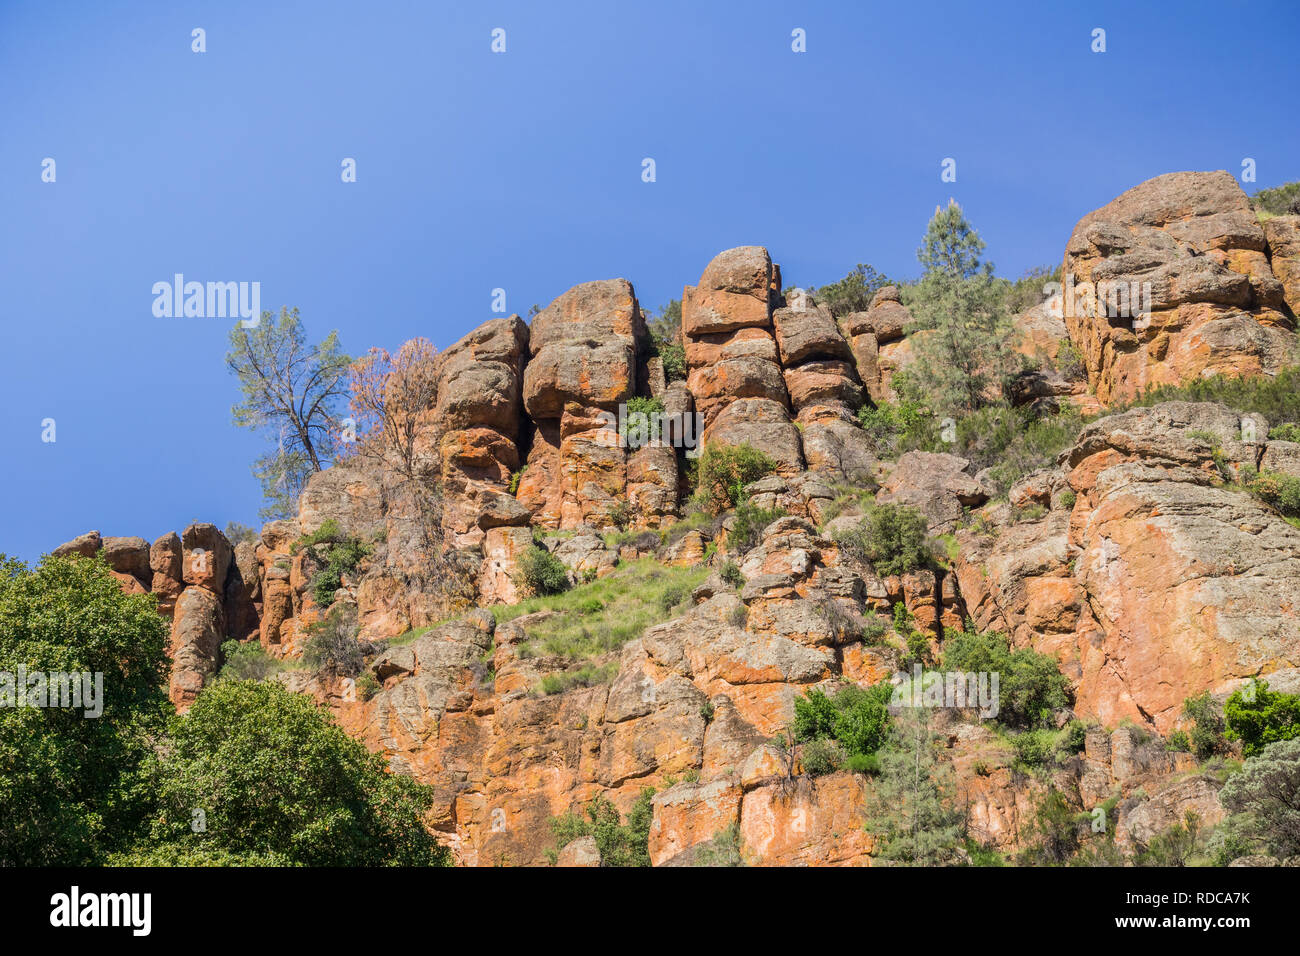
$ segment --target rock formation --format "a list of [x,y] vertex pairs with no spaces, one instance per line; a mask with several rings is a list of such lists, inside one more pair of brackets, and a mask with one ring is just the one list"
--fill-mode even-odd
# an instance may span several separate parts
[[[1266,677],[1275,689],[1300,690],[1300,530],[1230,483],[1256,467],[1300,477],[1300,445],[1268,439],[1268,422],[1215,404],[1174,402],[1096,417],[1053,466],[1020,479],[1003,502],[966,458],[915,451],[882,463],[855,420],[859,407],[892,399],[891,377],[911,360],[910,316],[896,287],[879,290],[867,310],[837,319],[810,293],[786,291],[766,249],[751,245],[719,253],[681,299],[687,381],[666,383],[631,283],[619,278],[575,285],[526,324],[517,316],[489,320],[437,356],[438,403],[422,412],[418,454],[439,478],[434,541],[425,504],[388,464],[358,455],[310,478],[295,519],[266,523],[258,539],[233,546],[213,525],[197,524],[153,541],[87,533],[53,553],[102,558],[126,591],[153,593],[172,624],[171,700],[184,709],[219,670],[224,640],[257,641],[272,658],[294,660],[326,610],[314,581],[339,542],[321,538],[327,528],[363,547],[327,603],[353,616],[367,662],[357,681],[280,674],[289,685],[327,701],[347,730],[437,792],[433,822],[464,865],[543,864],[552,845],[549,820],[604,796],[626,813],[646,787],[655,787],[649,851],[655,865],[690,865],[728,833],[747,863],[866,866],[875,847],[861,824],[874,799],[871,778],[845,771],[805,775],[798,751],[773,744],[807,690],[893,680],[904,638],[888,623],[906,618],[932,646],[967,621],[1055,658],[1072,686],[1074,716],[1092,723],[1082,755],[1058,772],[1085,811],[1117,798],[1119,844],[1143,846],[1190,808],[1216,821],[1218,784],[1158,738],[1179,726],[1182,700],[1208,690],[1220,699],[1252,677]],[[1272,374],[1289,361],[1300,282],[1300,216],[1258,222],[1228,174],[1176,173],[1140,185],[1078,223],[1063,263],[1074,283],[1150,283],[1151,311],[1136,323],[1117,309],[1037,306],[1018,318],[1024,350],[1047,364],[1021,380],[1018,401],[1069,401],[1091,414],[1148,386],[1216,373]],[[548,676],[573,676],[572,662],[531,640],[554,611],[499,618],[487,608],[520,603],[519,559],[536,546],[552,554],[575,582],[603,580],[636,567],[701,569],[692,593],[674,596],[674,613],[599,657],[603,675],[542,690]],[[745,490],[756,507],[784,512],[739,550],[734,519],[683,523],[688,459],[669,434],[630,442],[624,417],[630,399],[658,399],[670,421],[699,414],[705,445],[753,444],[778,466]],[[945,746],[977,835],[1006,853],[1020,849],[1044,783],[1023,778],[1003,737],[949,713]],[[904,575],[886,575],[836,540],[874,502],[913,506],[954,543],[945,559]],[[563,849],[562,865],[598,864],[599,852],[589,837]],[[1082,355],[1084,376],[1070,379],[1055,371],[1066,345]]]

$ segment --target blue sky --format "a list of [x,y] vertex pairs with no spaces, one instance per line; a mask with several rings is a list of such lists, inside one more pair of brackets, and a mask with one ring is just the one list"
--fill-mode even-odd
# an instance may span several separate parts
[[[189,279],[261,281],[263,309],[295,304],[314,338],[336,328],[350,353],[423,335],[443,347],[491,316],[491,290],[505,288],[509,310],[524,314],[579,282],[623,275],[652,309],[681,294],[718,250],[751,242],[768,246],[790,285],[833,282],[861,260],[895,276],[916,273],[915,251],[934,206],[954,195],[982,234],[1001,275],[1058,262],[1074,222],[1125,189],[1168,170],[1240,168],[1243,157],[1256,159],[1259,189],[1300,178],[1300,130],[1292,101],[1300,66],[1276,41],[1300,36],[1296,3],[1186,2],[1175,5],[1023,3],[394,3],[65,3],[5,1],[0,7],[0,325],[3,386],[0,550],[28,559],[87,529],[152,538],[196,520],[256,524],[261,493],[248,468],[263,443],[229,424],[235,386],[223,363],[229,321],[153,317],[151,285],[182,271]],[[356,158],[357,183],[340,182],[342,158]],[[957,159],[957,183],[940,182],[943,158]],[[506,54],[491,53],[491,30],[506,29]],[[192,28],[205,29],[207,53],[191,52]],[[791,52],[792,29],[806,30],[807,53]],[[43,158],[56,159],[57,182],[41,182]],[[641,182],[642,158],[655,159],[657,182]],[[1090,51],[1095,27],[1106,29],[1106,53]],[[44,418],[56,419],[57,441],[41,442]]]

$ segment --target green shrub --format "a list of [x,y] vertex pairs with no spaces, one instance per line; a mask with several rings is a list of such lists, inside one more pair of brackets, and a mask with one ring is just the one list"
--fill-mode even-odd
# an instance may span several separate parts
[[586,820],[579,814],[569,813],[552,819],[550,825],[556,840],[556,848],[548,853],[553,865],[560,849],[579,837],[594,836],[599,853],[601,867],[621,867],[650,866],[648,843],[650,826],[653,818],[652,798],[655,792],[653,788],[647,787],[641,791],[624,822],[615,806],[602,794],[596,796],[586,809]]
[[534,544],[519,556],[515,580],[517,585],[528,594],[540,596],[559,594],[569,589],[570,583],[567,569],[561,561],[544,548]]
[[998,722],[1008,727],[1030,729],[1047,727],[1052,724],[1053,712],[1069,705],[1068,683],[1052,657],[1026,648],[1011,651],[1006,638],[1001,634],[950,630],[946,632],[943,650],[943,668],[949,671],[999,673],[999,703]]
[[844,278],[834,283],[808,290],[815,295],[816,301],[825,306],[837,317],[868,310],[874,295],[881,289],[891,284],[891,280],[870,265],[860,263]]
[[1300,424],[1289,422],[1279,424],[1270,428],[1268,436],[1270,440],[1286,441],[1291,442],[1300,443]]
[[841,768],[846,758],[844,751],[836,741],[824,737],[810,742],[803,747],[801,755],[802,766],[805,772],[812,776],[819,776],[833,772]]
[[1067,341],[1061,344],[1055,358],[1056,371],[1067,381],[1083,381],[1086,377],[1086,367],[1083,355],[1073,344]]
[[1261,189],[1250,197],[1252,206],[1256,211],[1272,216],[1300,213],[1300,181],[1294,181],[1269,189]]
[[727,560],[719,567],[719,575],[723,581],[734,588],[739,588],[743,586],[745,582],[744,576],[736,562],[732,560]]
[[858,422],[866,434],[873,450],[878,457],[892,459],[909,450],[930,447],[938,438],[938,429],[935,421],[928,409],[916,402],[903,401],[896,404],[881,401],[877,406],[865,405],[857,412]]
[[310,587],[313,599],[321,608],[328,608],[333,602],[335,593],[342,585],[342,576],[352,573],[357,567],[361,560],[370,554],[370,548],[362,544],[357,538],[338,535],[332,539],[324,559],[324,566],[312,576]]
[[932,561],[926,537],[928,522],[924,515],[909,506],[882,504],[874,507],[855,527],[843,530],[834,536],[837,545],[859,559],[868,561],[879,575],[885,576],[905,574],[929,565]]
[[1220,793],[1220,804],[1233,814],[1226,823],[1234,836],[1237,847],[1252,847],[1248,852],[1262,851],[1282,860],[1300,854],[1300,738],[1270,742],[1256,755],[1246,760],[1239,772],[1229,777]]
[[1009,738],[1015,753],[1015,765],[1024,772],[1049,767],[1055,763],[1056,749],[1056,733],[1047,729],[1025,730]]
[[1181,730],[1174,730],[1168,736],[1166,742],[1167,751],[1176,752],[1191,752],[1192,746],[1189,737],[1185,731]]
[[232,521],[227,524],[223,533],[232,546],[245,542],[256,544],[260,541],[260,533],[254,528],[244,525],[239,522]]
[[1216,754],[1227,752],[1224,719],[1208,690],[1199,696],[1186,698],[1182,710],[1185,718],[1193,723],[1193,728],[1189,736],[1192,751],[1198,760],[1203,761]]
[[1243,755],[1248,758],[1260,754],[1268,744],[1300,737],[1300,696],[1269,690],[1268,681],[1257,681],[1254,685],[1239,689],[1229,696],[1224,706],[1228,739],[1241,740]]
[[749,445],[743,443],[735,446],[709,445],[699,458],[697,494],[707,510],[715,515],[735,506],[742,500],[744,486],[774,471],[776,464],[768,455]]
[[693,865],[700,867],[741,867],[745,865],[740,851],[740,828],[738,822],[734,822],[718,833],[709,842],[696,846]]
[[1300,477],[1265,471],[1259,473],[1249,485],[1251,493],[1276,509],[1285,516],[1290,517],[1300,516]]
[[[873,755],[886,740],[889,727],[888,705],[893,689],[889,684],[882,682],[865,690],[855,685],[844,685],[831,696],[816,688],[795,699],[795,715],[790,727],[790,735],[795,742],[805,744],[803,762],[808,773],[829,772],[855,760]],[[870,761],[857,760],[858,766],[869,766]],[[815,746],[832,741],[837,747]],[[809,747],[814,756],[810,767]],[[811,765],[825,768],[813,771]]]
[[304,534],[291,544],[290,552],[295,554],[304,548],[319,544],[325,544],[343,540],[344,536],[336,518],[326,518],[321,524],[316,531],[309,534]]
[[773,522],[787,514],[782,508],[765,509],[759,508],[748,499],[744,499],[736,506],[733,523],[727,537],[727,550],[742,556],[760,543],[763,530]]
[[[1247,376],[1218,375],[1190,379],[1179,385],[1162,385],[1145,391],[1125,407],[1148,406],[1170,401],[1220,402],[1239,412],[1261,414],[1270,424],[1300,421],[1300,365],[1293,365],[1280,370],[1276,376]],[[1112,406],[1112,414],[1124,409]]]
[[357,638],[358,630],[356,610],[354,605],[336,605],[322,619],[307,626],[306,631],[308,638],[303,649],[302,660],[322,678],[337,677],[354,677],[360,673],[364,665],[364,652]]
[[220,672],[221,678],[228,678],[252,680],[264,680],[284,667],[281,662],[269,656],[257,641],[242,642],[237,640],[228,640],[220,646],[221,657],[224,662]]

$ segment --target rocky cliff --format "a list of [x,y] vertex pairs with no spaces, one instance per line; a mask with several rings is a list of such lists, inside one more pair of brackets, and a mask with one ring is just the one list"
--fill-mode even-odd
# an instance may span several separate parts
[[[354,458],[312,477],[295,520],[268,523],[257,541],[234,545],[204,523],[154,541],[84,535],[55,553],[103,554],[124,588],[153,592],[172,623],[172,701],[184,708],[219,669],[222,640],[257,641],[271,658],[299,661],[309,627],[327,616],[312,586],[332,543],[310,539],[326,528],[366,544],[370,553],[341,575],[327,613],[354,615],[367,683],[288,669],[279,678],[328,702],[350,733],[438,791],[436,824],[463,864],[542,864],[553,841],[547,821],[603,795],[626,812],[646,786],[656,787],[649,849],[655,865],[691,863],[700,846],[732,828],[748,863],[866,865],[874,848],[860,823],[873,794],[869,777],[844,771],[812,777],[771,740],[791,721],[795,698],[811,688],[891,680],[907,640],[889,624],[899,607],[933,645],[966,620],[1055,658],[1072,686],[1074,717],[1092,722],[1082,754],[1055,774],[1084,811],[1120,798],[1117,839],[1144,842],[1192,807],[1214,822],[1218,782],[1161,745],[1185,698],[1207,690],[1222,697],[1254,676],[1300,691],[1300,530],[1231,484],[1243,467],[1300,476],[1300,445],[1268,439],[1268,422],[1212,403],[1169,403],[1096,417],[1050,467],[1020,479],[1003,501],[965,457],[919,452],[882,462],[854,416],[864,403],[891,399],[890,377],[910,361],[910,315],[895,287],[878,291],[868,310],[837,318],[811,294],[782,288],[781,269],[760,246],[721,252],[681,297],[687,380],[666,382],[631,283],[619,278],[576,285],[532,319],[493,318],[438,355],[439,394],[419,450],[439,475],[438,542],[432,551],[411,493],[381,464]],[[1088,387],[1047,383],[1025,396],[1067,395],[1096,412],[1148,386],[1218,373],[1270,375],[1292,360],[1300,276],[1299,216],[1259,223],[1228,173],[1174,173],[1140,185],[1079,222],[1065,247],[1063,307],[1039,306],[1019,318],[1020,329],[1051,356],[1067,342],[1083,355]],[[576,662],[542,640],[560,610],[501,613],[523,600],[518,562],[537,542],[564,564],[574,584],[609,580],[633,592],[661,571],[694,575],[661,620]],[[699,421],[704,446],[753,445],[774,460],[777,470],[746,489],[756,507],[782,510],[744,551],[731,542],[734,520],[684,520],[691,457],[669,433],[632,446],[610,422],[634,398],[654,398],[670,421]],[[1006,851],[1020,847],[1041,782],[1021,775],[1003,737],[950,713],[944,736],[961,795],[981,840]],[[872,500],[915,507],[956,546],[933,567],[891,577],[835,541]],[[1150,283],[1150,310],[1133,318],[1105,300],[1070,299],[1072,283]],[[560,862],[593,862],[591,846],[577,842]]]

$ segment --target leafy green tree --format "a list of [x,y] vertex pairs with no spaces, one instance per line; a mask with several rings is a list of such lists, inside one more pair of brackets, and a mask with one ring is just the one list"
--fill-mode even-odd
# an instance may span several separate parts
[[1220,804],[1235,815],[1229,821],[1238,838],[1234,847],[1239,851],[1247,844],[1252,844],[1280,859],[1300,854],[1300,737],[1267,744],[1258,755],[1246,760],[1240,771],[1228,779],[1219,795]]
[[970,412],[1002,399],[1004,380],[1021,365],[1014,348],[1014,328],[1003,301],[1003,294],[995,279],[992,264],[981,260],[984,244],[954,200],[945,208],[937,208],[917,255],[925,273],[905,297],[914,317],[913,332],[925,332],[911,338],[916,359],[902,384],[908,391],[904,399],[926,402],[938,412]]
[[1267,681],[1258,681],[1252,686],[1235,691],[1225,702],[1224,711],[1229,739],[1242,740],[1244,757],[1252,757],[1261,753],[1268,744],[1300,737],[1300,696],[1270,690]]
[[953,865],[959,862],[966,835],[966,813],[954,806],[955,788],[951,762],[941,758],[943,738],[932,728],[932,709],[923,707],[904,707],[892,718],[890,742],[878,752],[879,770],[866,827],[876,838],[876,858],[904,865]]
[[[422,821],[433,803],[432,789],[410,778],[387,772],[381,757],[368,751],[336,725],[328,712],[304,695],[291,692],[278,683],[222,679],[203,690],[188,713],[171,720],[167,744],[151,761],[146,774],[159,804],[150,842],[194,847],[206,852],[272,857],[300,865],[446,865],[449,861],[448,850],[438,845]],[[203,829],[193,832],[194,810],[203,810]]]
[[[169,705],[162,689],[166,678],[168,628],[156,610],[152,595],[125,595],[102,559],[45,557],[35,569],[0,554],[0,672],[17,677],[19,671],[85,673],[102,675],[102,696],[92,709],[84,696],[81,708],[15,706],[18,687],[7,687],[16,698],[0,708],[0,865],[81,865],[96,862],[122,838],[136,831],[147,811],[147,795],[136,788],[135,772],[147,755],[149,737],[161,731]],[[101,705],[102,714],[88,717]]]
[[238,324],[230,333],[230,349],[226,357],[227,367],[237,376],[242,398],[232,409],[235,424],[273,438],[276,447],[256,461],[254,468],[268,503],[260,515],[270,518],[292,517],[298,495],[310,475],[323,469],[334,457],[340,433],[339,408],[348,395],[346,382],[350,358],[340,351],[336,331],[314,346],[308,343],[297,309],[282,308],[278,316],[265,311],[258,326],[250,330]]
[[840,744],[849,759],[875,754],[888,737],[889,716],[888,705],[893,690],[890,684],[882,682],[866,690],[851,684],[843,686],[830,697],[819,689],[810,690],[806,695],[796,698],[794,704],[795,714],[791,728],[796,742],[802,743],[831,738]]
[[890,279],[868,264],[858,264],[846,277],[834,283],[811,290],[819,302],[827,306],[836,317],[867,310],[876,292],[892,283]]

